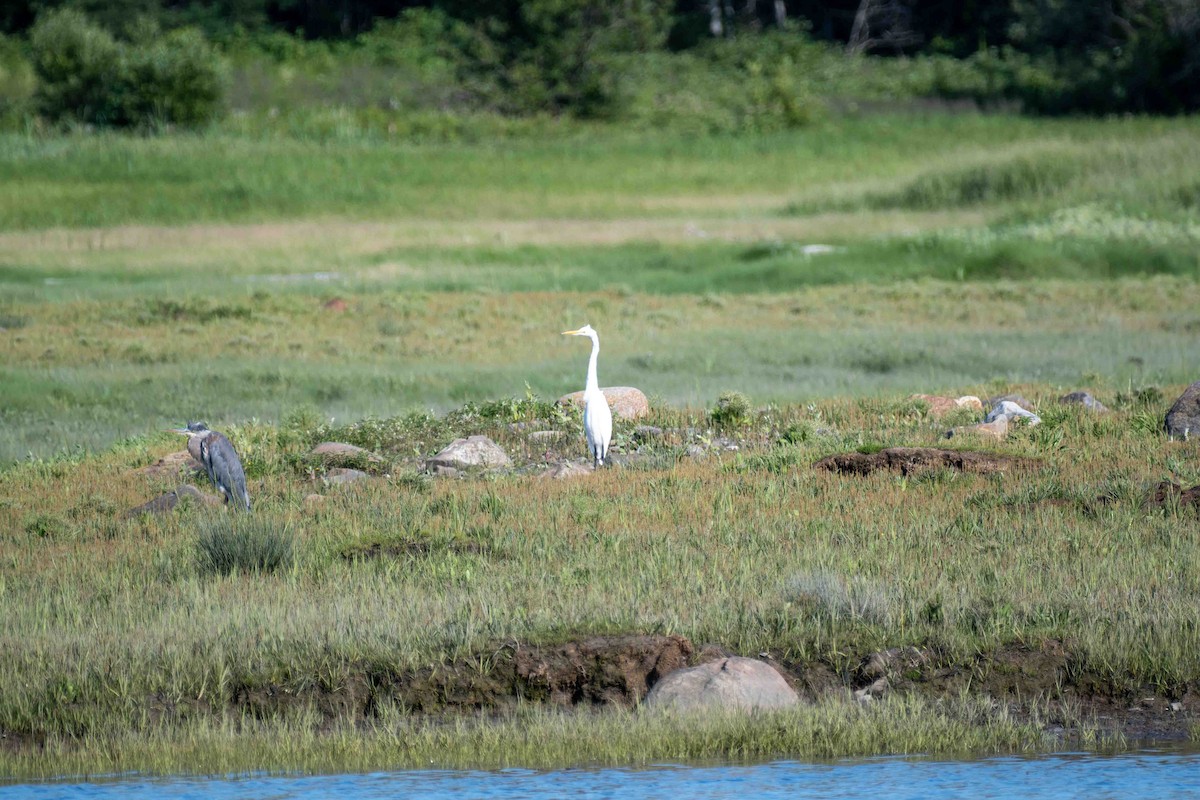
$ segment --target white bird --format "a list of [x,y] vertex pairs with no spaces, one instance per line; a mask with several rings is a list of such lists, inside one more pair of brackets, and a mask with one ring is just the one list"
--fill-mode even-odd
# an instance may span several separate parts
[[579,329],[563,332],[563,335],[588,336],[592,341],[592,349],[589,361],[586,384],[584,392],[585,405],[584,416],[584,427],[589,450],[593,458],[594,467],[602,466],[607,456],[612,434],[612,414],[606,398],[599,388],[597,376],[597,362],[599,351],[599,338],[597,332],[588,324]]

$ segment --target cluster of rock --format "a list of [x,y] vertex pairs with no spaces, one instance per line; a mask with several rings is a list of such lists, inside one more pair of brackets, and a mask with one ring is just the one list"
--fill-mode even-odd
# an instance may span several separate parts
[[[1031,426],[1040,424],[1041,418],[1031,410],[1033,404],[1022,395],[1011,394],[992,398],[986,404],[989,410],[981,422],[952,428],[945,433],[946,438],[965,435],[973,435],[997,441],[1003,440],[1014,426],[1020,424]],[[978,397],[970,395],[957,398],[920,394],[914,394],[911,398],[923,401],[928,405],[930,415],[936,419],[963,409],[982,411],[986,405]],[[1059,398],[1060,404],[1077,404],[1094,413],[1104,413],[1108,409],[1090,394],[1083,391],[1074,391]]]

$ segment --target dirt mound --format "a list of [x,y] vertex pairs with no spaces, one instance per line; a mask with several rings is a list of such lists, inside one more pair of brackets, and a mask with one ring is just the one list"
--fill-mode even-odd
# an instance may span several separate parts
[[867,475],[880,470],[896,471],[906,475],[947,468],[965,472],[988,474],[1028,467],[1035,463],[1028,459],[1000,454],[932,448],[898,447],[885,449],[874,453],[863,453],[855,452],[831,455],[816,462],[814,467],[844,474]]
[[1143,504],[1146,509],[1153,509],[1162,508],[1170,505],[1181,508],[1189,506],[1200,514],[1200,484],[1185,491],[1181,486],[1170,481],[1161,481],[1148,495]]

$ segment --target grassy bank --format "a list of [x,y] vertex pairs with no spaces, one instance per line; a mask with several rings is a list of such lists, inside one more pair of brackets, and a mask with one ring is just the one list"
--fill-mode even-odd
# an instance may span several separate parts
[[318,733],[319,718],[301,713],[290,720],[199,722],[184,729],[89,738],[80,744],[51,742],[44,753],[0,753],[0,765],[8,776],[32,779],[91,774],[117,774],[133,770],[157,774],[221,774],[260,773],[265,763],[281,771],[315,773],[416,769],[498,769],[514,767],[550,769],[586,766],[627,766],[719,760],[760,762],[778,758],[833,759],[887,753],[938,754],[944,756],[1042,751],[1047,741],[1038,725],[1018,722],[980,702],[961,701],[935,705],[910,697],[886,709],[857,707],[841,701],[750,718],[744,715],[683,716],[612,711],[577,715],[527,709],[503,720],[460,719],[430,724],[393,711],[366,726],[353,719]]
[[[914,645],[955,678],[918,680],[917,695],[991,697],[1028,713],[1042,703],[1078,707],[1083,699],[1180,698],[1200,679],[1194,612],[1198,519],[1188,507],[1147,508],[1143,502],[1159,480],[1200,483],[1200,463],[1191,444],[1167,443],[1159,431],[1163,400],[1146,392],[1105,417],[1055,405],[1046,387],[1024,386],[1046,421],[1011,438],[1000,451],[1035,458],[1032,470],[985,476],[940,470],[914,475],[839,476],[811,468],[820,455],[851,449],[941,444],[944,427],[908,400],[825,401],[756,413],[723,429],[701,412],[659,412],[664,439],[638,447],[627,424],[616,432],[627,465],[565,483],[535,476],[537,465],[579,452],[577,419],[546,419],[535,428],[567,431],[554,445],[507,424],[551,413],[537,403],[498,404],[441,418],[415,417],[339,429],[295,417],[284,429],[252,425],[229,430],[245,459],[256,504],[256,530],[292,540],[294,557],[275,574],[213,575],[199,558],[199,536],[226,512],[201,508],[125,521],[119,512],[178,482],[178,477],[143,475],[137,468],[179,445],[160,436],[132,441],[100,457],[15,467],[2,474],[6,625],[0,724],[14,742],[48,747],[10,753],[12,768],[44,775],[65,751],[73,764],[182,767],[197,736],[203,764],[230,765],[247,717],[268,719],[262,763],[305,766],[331,722],[358,719],[405,739],[406,715],[379,717],[381,704],[454,711],[466,685],[484,705],[512,700],[485,690],[512,642],[532,646],[621,633],[671,633],[750,655],[766,652],[797,675],[829,674],[841,686],[869,654]],[[419,458],[458,434],[490,432],[517,461],[517,472],[485,479],[432,481],[417,474]],[[312,480],[324,470],[303,453],[326,436],[368,444],[394,461],[388,478],[339,490]],[[1027,731],[991,721],[970,747],[1034,746]],[[355,735],[345,766],[375,762],[380,730]],[[768,726],[749,735],[749,755],[784,746]],[[309,746],[279,744],[293,725],[307,726]],[[624,740],[601,758],[618,762],[644,746]],[[451,673],[437,692],[421,676],[440,664]],[[911,753],[932,740],[923,739],[876,744]],[[698,755],[695,744],[670,738],[662,747]],[[801,754],[839,754],[858,749],[814,746]],[[1012,652],[1034,653],[1031,664],[994,658]],[[704,459],[683,454],[687,443],[708,451]],[[319,506],[303,498],[315,491],[328,496]]]

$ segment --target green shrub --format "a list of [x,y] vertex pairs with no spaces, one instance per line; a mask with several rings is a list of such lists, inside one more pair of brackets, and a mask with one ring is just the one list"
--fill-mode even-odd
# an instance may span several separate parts
[[130,125],[144,125],[167,123],[189,127],[203,125],[218,115],[224,100],[224,66],[201,33],[193,29],[178,29],[161,36],[151,36],[139,45],[126,49],[125,72],[129,87],[125,100],[125,114]]
[[710,413],[710,417],[714,425],[727,428],[743,427],[750,422],[751,406],[749,399],[740,392],[726,392],[719,396],[716,406]]
[[258,574],[269,573],[292,566],[295,559],[294,536],[288,526],[260,516],[226,514],[210,517],[202,523],[196,544],[197,564],[202,575],[230,575],[237,572]]
[[107,126],[152,127],[165,124],[195,127],[218,116],[224,100],[224,64],[198,30],[181,29],[162,35],[153,26],[138,26],[134,40],[121,43],[78,11],[64,9],[44,14],[31,31],[30,42],[33,64],[39,82],[35,97],[39,111],[52,120]]
[[53,119],[69,118],[96,124],[119,124],[123,92],[121,48],[109,33],[91,22],[80,12],[70,9],[63,9],[43,15],[30,32],[30,43],[34,68],[39,80],[36,96],[40,111]]

